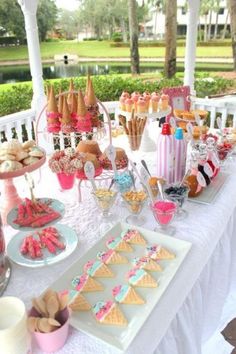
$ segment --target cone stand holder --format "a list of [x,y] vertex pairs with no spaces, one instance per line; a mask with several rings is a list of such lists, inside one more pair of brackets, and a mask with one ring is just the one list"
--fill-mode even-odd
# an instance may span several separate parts
[[[40,113],[37,119],[36,118],[35,131],[36,143],[38,143],[40,134],[43,134],[45,139],[53,145],[57,140],[60,147],[60,143],[63,139],[70,141],[71,147],[76,147],[75,140],[76,142],[76,138],[83,139],[87,139],[92,137],[95,135],[99,136],[102,138],[105,134],[105,123],[108,127],[109,140],[109,144],[112,144],[112,134],[111,121],[110,116],[106,108],[101,101],[97,99],[97,104],[102,110],[107,121],[104,121],[104,127],[95,129],[96,131],[85,133],[80,133],[74,132],[66,134],[61,133],[50,133],[45,129],[44,131],[40,131],[40,123],[41,119],[45,119],[44,113],[47,107],[47,103],[43,108]],[[95,177],[95,181],[111,180],[113,177],[113,171],[104,170],[99,176]],[[78,202],[80,203],[82,200],[82,191],[81,193],[82,184],[86,185],[87,179],[81,179],[77,178],[78,180]],[[56,96],[57,100],[61,96],[66,95],[69,93],[73,93],[78,94],[78,91],[66,91]],[[54,147],[50,146],[52,153],[55,151]]]
[[[151,122],[161,118],[165,117],[171,113],[171,108],[169,105],[167,110],[160,110],[156,112],[150,113],[149,112],[145,113],[134,113],[136,117],[142,118],[147,117],[147,121],[143,134],[140,149],[140,151],[145,152],[152,152],[156,151],[156,144],[152,139],[150,136],[149,131],[149,126]],[[128,121],[131,117],[132,112],[130,112],[119,110],[118,113],[120,115],[125,116]]]
[[23,167],[23,168],[15,171],[9,172],[0,173],[0,180],[3,180],[4,184],[3,193],[3,205],[1,205],[2,222],[4,226],[5,225],[7,224],[7,216],[11,209],[19,205],[22,201],[18,194],[17,190],[14,184],[14,178],[22,176],[26,173],[28,172],[32,172],[36,170],[42,166],[45,163],[46,159],[46,155],[44,154],[45,155],[41,158],[35,163],[31,165]]

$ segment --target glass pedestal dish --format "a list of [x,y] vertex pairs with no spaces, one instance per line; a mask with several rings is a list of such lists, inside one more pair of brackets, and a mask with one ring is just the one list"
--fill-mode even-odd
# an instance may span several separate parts
[[173,235],[175,232],[175,227],[174,227],[170,225],[173,220],[178,209],[178,205],[174,202],[169,200],[158,200],[149,205],[155,219],[158,225],[154,230],[158,232],[162,232],[169,235]]

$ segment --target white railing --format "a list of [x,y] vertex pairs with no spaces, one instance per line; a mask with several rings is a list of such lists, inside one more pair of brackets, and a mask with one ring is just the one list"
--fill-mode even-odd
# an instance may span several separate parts
[[[31,140],[34,136],[34,129],[36,121],[35,111],[31,109],[2,117],[0,117],[0,135],[1,141],[6,140],[10,140],[14,135],[21,141],[22,141],[25,131],[27,132],[27,138]],[[213,128],[215,127],[216,118],[218,114],[221,114],[222,119],[223,127],[225,127],[228,119],[231,118],[234,127],[236,128],[236,99],[234,104],[234,101],[227,102],[226,100],[218,99],[211,99],[207,98],[201,99],[196,97],[193,101],[193,108],[203,109],[209,111],[210,115],[210,127]],[[118,101],[114,101],[110,102],[105,102],[103,103],[107,110],[109,114],[114,114],[116,120],[118,121],[119,103]],[[105,114],[100,106],[100,111],[103,116]],[[45,119],[45,128],[46,126],[46,117]]]

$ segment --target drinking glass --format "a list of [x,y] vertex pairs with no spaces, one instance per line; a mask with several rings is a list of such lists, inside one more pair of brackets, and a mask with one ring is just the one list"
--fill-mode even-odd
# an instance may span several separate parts
[[158,200],[153,203],[149,204],[150,208],[152,211],[155,219],[158,224],[158,225],[154,230],[158,232],[162,232],[169,235],[173,235],[175,232],[175,227],[174,227],[170,225],[174,218],[177,211],[178,205],[174,202],[170,200]]
[[124,201],[127,208],[131,213],[126,219],[126,222],[132,225],[139,226],[143,225],[146,221],[145,217],[141,215],[141,213],[145,204],[147,197],[146,193],[143,191],[130,191],[123,194],[122,195]]

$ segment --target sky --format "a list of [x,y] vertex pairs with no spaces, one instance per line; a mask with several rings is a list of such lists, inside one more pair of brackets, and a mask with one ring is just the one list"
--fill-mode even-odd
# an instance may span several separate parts
[[76,10],[74,9],[78,8],[78,3],[79,5],[78,1],[74,0],[56,0],[57,7],[64,8],[70,10]]

